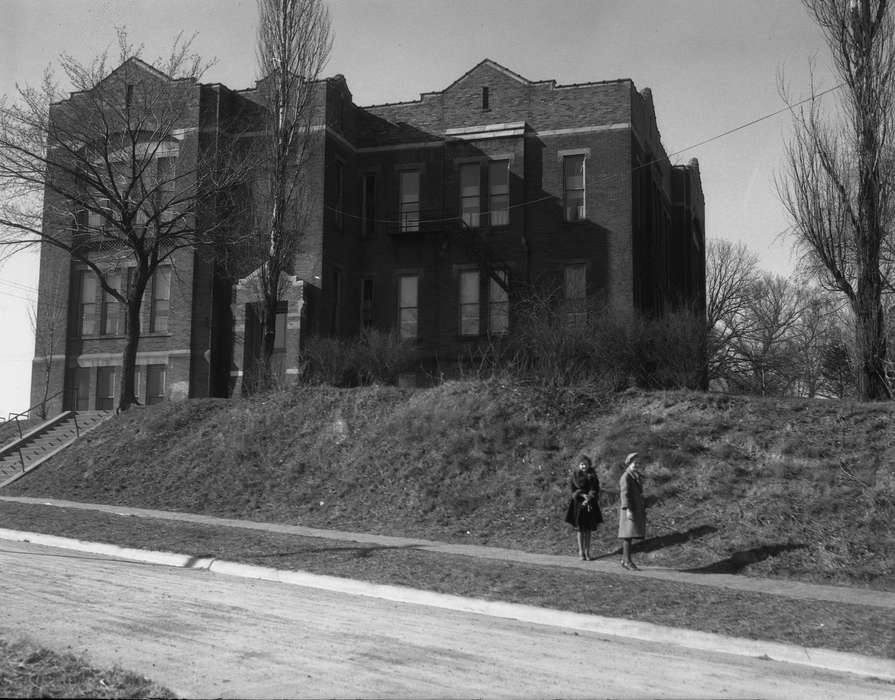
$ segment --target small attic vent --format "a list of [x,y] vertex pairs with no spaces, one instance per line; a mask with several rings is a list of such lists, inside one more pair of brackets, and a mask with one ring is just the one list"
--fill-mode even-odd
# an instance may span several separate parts
[[489,101],[489,87],[482,87],[482,111],[486,111],[490,110]]

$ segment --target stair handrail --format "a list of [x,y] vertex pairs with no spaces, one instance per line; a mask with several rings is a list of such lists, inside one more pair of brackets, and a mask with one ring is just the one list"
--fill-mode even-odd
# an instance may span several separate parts
[[21,449],[21,443],[30,439],[42,431],[50,428],[64,420],[72,414],[72,411],[65,411],[46,421],[45,421],[23,435],[18,439],[4,445],[0,445],[0,455],[7,451],[11,452],[16,449]]
[[[19,413],[10,412],[8,415],[7,420],[15,420],[20,440],[23,436],[19,420],[24,417],[29,419],[31,412],[39,407],[44,407],[51,400],[64,393],[64,390],[59,390],[50,396],[46,397],[38,403]],[[47,420],[45,416],[43,420]]]

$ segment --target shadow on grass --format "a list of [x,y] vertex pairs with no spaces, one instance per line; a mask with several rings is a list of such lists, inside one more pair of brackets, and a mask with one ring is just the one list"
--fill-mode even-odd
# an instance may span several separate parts
[[716,574],[734,574],[739,573],[748,566],[784,552],[806,548],[807,544],[787,544],[767,545],[737,552],[724,559],[702,567],[681,570],[687,573]]
[[[648,552],[679,544],[682,544],[695,539],[717,531],[716,527],[708,525],[700,525],[681,532],[675,532],[648,539],[635,543],[632,548],[632,553],[643,552]],[[612,551],[594,558],[599,559],[617,555],[621,553],[621,547]]]

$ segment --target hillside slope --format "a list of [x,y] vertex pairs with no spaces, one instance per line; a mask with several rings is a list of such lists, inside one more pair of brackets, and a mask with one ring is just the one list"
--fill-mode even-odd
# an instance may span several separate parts
[[581,452],[593,455],[604,489],[601,500],[606,521],[593,539],[598,554],[615,550],[618,467],[627,451],[645,455],[650,532],[638,555],[644,564],[857,584],[895,590],[895,405],[772,399],[686,392],[654,393],[630,392],[609,398],[569,392],[549,393],[511,384],[450,382],[431,389],[413,391],[382,387],[347,390],[303,387],[277,394],[242,400],[199,400],[135,410],[114,418],[44,466],[4,490],[6,494],[52,497],[192,512],[572,554],[575,540],[562,519],[568,496],[568,472]]

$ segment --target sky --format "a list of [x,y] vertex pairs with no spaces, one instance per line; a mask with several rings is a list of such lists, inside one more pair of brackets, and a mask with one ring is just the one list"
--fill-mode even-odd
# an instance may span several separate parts
[[[829,57],[822,36],[798,0],[329,0],[334,43],[325,75],[344,74],[356,104],[367,105],[418,99],[420,93],[441,90],[486,57],[531,80],[556,80],[559,85],[630,77],[638,89],[651,88],[663,144],[675,164],[698,158],[706,200],[706,236],[744,243],[759,257],[760,268],[779,275],[792,272],[791,240],[782,235],[789,225],[775,188],[791,118],[785,113],[743,126],[786,108],[779,91],[782,80],[795,96],[807,96],[809,67],[816,60],[815,77],[821,90],[836,84],[828,69]],[[205,58],[217,60],[204,79],[236,89],[252,86],[256,78],[255,39],[257,8],[255,0],[0,0],[0,95],[14,96],[16,84],[37,84],[45,68],[66,53],[86,62],[107,49],[116,52],[116,27],[125,27],[133,44],[142,44],[147,60],[165,55],[177,33],[197,34],[192,48]],[[0,264],[0,314],[4,331],[0,343],[0,417],[28,408],[34,339],[28,312],[36,300],[38,254],[32,250]]]

